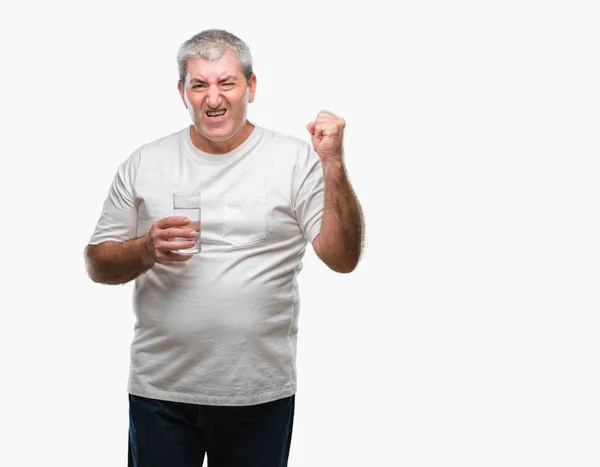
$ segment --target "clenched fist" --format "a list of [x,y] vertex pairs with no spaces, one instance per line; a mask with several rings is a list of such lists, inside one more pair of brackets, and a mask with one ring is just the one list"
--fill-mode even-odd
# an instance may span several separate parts
[[327,159],[337,159],[341,160],[343,151],[343,135],[345,124],[345,120],[326,110],[322,110],[318,114],[316,119],[307,125],[307,129],[311,135],[313,145],[314,149],[324,162]]

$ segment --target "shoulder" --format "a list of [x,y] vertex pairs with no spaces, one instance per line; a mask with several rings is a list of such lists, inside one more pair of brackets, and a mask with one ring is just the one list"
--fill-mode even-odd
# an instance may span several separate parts
[[164,155],[166,151],[170,151],[177,150],[181,143],[184,132],[189,131],[188,127],[185,128],[146,143],[137,148],[135,151],[145,156],[160,155]]
[[310,143],[296,136],[265,128],[260,128],[263,132],[263,149],[272,151],[273,155],[278,157],[291,158],[300,162],[304,162],[312,158],[314,152]]
[[122,165],[138,168],[141,162],[150,162],[162,159],[171,154],[177,154],[181,143],[181,139],[183,132],[189,130],[186,128],[145,143],[135,148],[123,162]]

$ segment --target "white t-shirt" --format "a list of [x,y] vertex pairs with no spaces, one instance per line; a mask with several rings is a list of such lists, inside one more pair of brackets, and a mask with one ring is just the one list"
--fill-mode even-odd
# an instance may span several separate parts
[[324,183],[321,161],[309,143],[256,126],[250,136],[238,147],[227,154],[215,155],[201,152],[192,144],[188,128],[142,146],[119,166],[90,242],[92,246],[107,241],[126,241],[146,234],[154,221],[173,215],[172,200],[173,191],[201,191],[201,252],[185,263],[157,264],[135,279],[133,303],[136,321],[132,344],[128,389],[131,394],[157,399],[208,405],[254,405],[290,396],[296,393],[296,358],[299,302],[297,278],[308,241],[312,242],[319,232],[324,202]]

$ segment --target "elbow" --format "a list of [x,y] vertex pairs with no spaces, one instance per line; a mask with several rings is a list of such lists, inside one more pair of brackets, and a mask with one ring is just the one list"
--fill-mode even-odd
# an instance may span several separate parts
[[123,281],[121,281],[116,278],[112,278],[91,267],[87,267],[87,272],[88,276],[94,283],[110,285],[115,285],[123,283]]
[[103,280],[102,276],[98,274],[94,271],[88,270],[88,276],[94,283],[98,283],[100,284],[105,283],[107,282]]
[[89,260],[86,260],[86,269],[88,277],[95,283],[102,283],[106,282],[103,279],[102,275],[91,265]]
[[94,247],[88,245],[84,252],[84,258],[86,271],[89,278],[95,283],[106,283],[103,276],[98,269],[98,263],[95,257],[94,252]]
[[332,265],[328,265],[330,269],[334,271],[335,272],[342,274],[348,274],[352,272],[356,269],[358,263],[346,263],[348,264]]
[[359,247],[355,248],[345,248],[339,245],[339,242],[335,242],[332,246],[321,239],[321,235],[319,233],[313,242],[314,249],[318,256],[328,268],[335,272],[342,274],[348,274],[355,270],[358,265],[361,255],[362,248]]
[[333,271],[337,273],[344,274],[348,274],[352,272],[358,267],[359,257],[349,258],[342,258],[338,257],[338,258],[328,260],[327,258],[322,258],[323,262]]

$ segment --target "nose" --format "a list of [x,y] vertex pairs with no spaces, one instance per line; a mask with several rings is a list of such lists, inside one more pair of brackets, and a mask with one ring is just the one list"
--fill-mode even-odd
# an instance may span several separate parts
[[206,100],[207,105],[212,108],[216,108],[219,106],[221,98],[218,87],[211,86],[208,90]]

